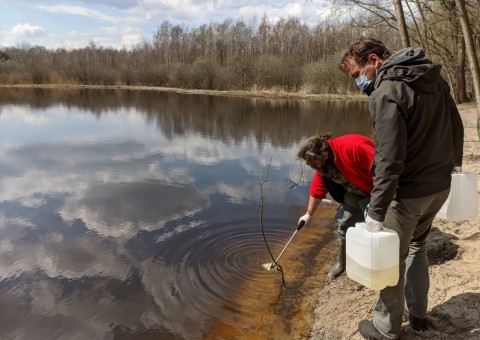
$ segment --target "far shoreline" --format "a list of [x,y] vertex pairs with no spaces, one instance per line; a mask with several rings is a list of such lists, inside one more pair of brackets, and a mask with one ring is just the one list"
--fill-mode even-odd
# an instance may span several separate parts
[[194,94],[239,97],[250,97],[272,99],[306,99],[314,101],[333,100],[346,100],[367,101],[369,97],[361,94],[314,94],[299,92],[290,92],[278,90],[253,90],[249,91],[243,90],[216,90],[194,89],[187,89],[167,87],[148,86],[138,85],[134,86],[130,85],[93,85],[71,84],[0,84],[0,88],[28,88],[51,89],[103,89],[157,91],[162,92],[168,92],[186,94]]

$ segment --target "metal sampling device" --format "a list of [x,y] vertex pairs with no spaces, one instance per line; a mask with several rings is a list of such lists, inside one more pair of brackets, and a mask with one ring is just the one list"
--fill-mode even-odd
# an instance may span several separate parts
[[304,220],[300,221],[297,228],[293,234],[290,238],[285,246],[275,261],[273,262],[265,263],[261,265],[268,271],[272,270],[274,268],[278,265],[277,263],[280,258],[292,240],[298,231],[304,226],[305,222]]

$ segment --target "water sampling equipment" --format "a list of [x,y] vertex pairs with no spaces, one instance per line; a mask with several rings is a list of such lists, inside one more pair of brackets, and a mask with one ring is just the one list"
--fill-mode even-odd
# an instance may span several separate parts
[[388,286],[394,286],[398,283],[399,277],[399,246],[400,244],[398,234],[393,230],[384,227],[381,232],[372,233],[365,229],[365,222],[356,223],[355,228],[348,228],[346,236],[346,272],[348,277],[353,280],[372,290],[380,290]]
[[478,199],[476,174],[469,172],[452,173],[451,189],[449,196],[440,210],[435,217],[452,221],[462,221],[471,218],[475,218],[478,214]]
[[304,226],[305,222],[304,220],[300,221],[297,228],[286,244],[285,246],[275,261],[273,262],[266,263],[262,264],[263,267],[268,271],[269,271],[277,266],[277,263],[280,258],[284,252],[287,247],[290,243],[298,231]]

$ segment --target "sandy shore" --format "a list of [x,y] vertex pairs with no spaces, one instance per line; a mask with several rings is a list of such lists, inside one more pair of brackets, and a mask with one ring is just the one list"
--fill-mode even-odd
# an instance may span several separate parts
[[[402,327],[401,339],[480,339],[480,217],[462,222],[451,222],[435,219],[428,241],[428,253],[430,265],[430,285],[428,317],[430,329],[421,333],[413,331],[406,321]],[[366,289],[359,291],[354,290],[354,283],[344,274],[336,280],[328,283],[318,292],[313,324],[310,335],[310,339],[364,339],[357,331],[357,324],[362,319],[371,319],[371,309],[378,296],[376,292]],[[476,107],[472,104],[459,106],[465,129],[465,139],[463,171],[477,173],[477,186],[480,190],[480,144],[476,129]]]

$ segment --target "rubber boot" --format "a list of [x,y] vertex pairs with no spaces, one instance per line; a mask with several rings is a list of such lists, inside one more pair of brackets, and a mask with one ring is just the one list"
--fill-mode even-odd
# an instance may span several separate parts
[[345,271],[346,261],[346,239],[340,235],[338,236],[339,252],[337,259],[337,261],[335,264],[329,271],[328,275],[331,279],[335,279],[337,277]]

